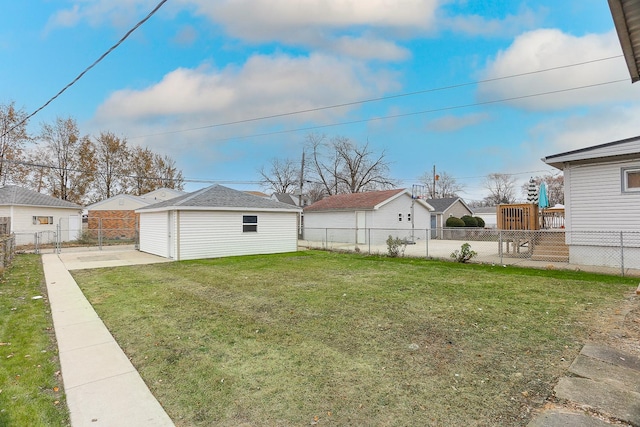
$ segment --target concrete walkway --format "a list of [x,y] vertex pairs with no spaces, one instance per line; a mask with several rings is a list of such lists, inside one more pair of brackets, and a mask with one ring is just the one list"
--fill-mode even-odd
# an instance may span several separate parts
[[[62,259],[56,254],[44,254],[42,258],[56,337],[58,344],[62,375],[72,427],[117,426],[121,427],[156,426],[161,427],[174,425],[162,407],[151,393],[145,383],[98,316],[79,288]],[[87,252],[65,253],[64,257],[72,268],[92,268],[104,266],[125,265],[166,261],[151,255],[120,250],[107,253],[92,254]]]
[[581,411],[563,408],[557,408],[543,412],[529,423],[527,427],[589,427],[610,426],[612,421],[616,423],[623,422],[623,425],[640,426],[640,360],[637,356],[621,352],[610,347],[589,344],[584,346],[580,353],[569,368],[569,372],[575,376],[561,378],[554,390],[556,397],[567,404],[568,408],[582,408],[586,411]]

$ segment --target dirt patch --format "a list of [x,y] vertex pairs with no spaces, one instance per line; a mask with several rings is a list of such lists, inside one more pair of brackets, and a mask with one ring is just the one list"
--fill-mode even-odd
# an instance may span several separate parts
[[635,292],[628,294],[620,304],[612,310],[604,311],[594,320],[595,328],[590,334],[590,339],[593,343],[600,344],[605,344],[613,348],[635,355],[640,356],[640,297]]

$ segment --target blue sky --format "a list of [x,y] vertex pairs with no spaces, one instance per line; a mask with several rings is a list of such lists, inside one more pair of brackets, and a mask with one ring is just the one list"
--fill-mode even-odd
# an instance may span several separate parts
[[[257,170],[275,157],[299,159],[306,136],[311,132],[348,138],[386,152],[392,175],[408,188],[434,167],[455,177],[464,187],[463,197],[470,201],[484,197],[483,177],[494,172],[514,174],[519,182],[551,170],[539,158],[569,150],[639,135],[640,84],[631,85],[606,0],[501,1],[407,0],[169,0],[152,18],[78,82],[30,121],[29,130],[36,134],[43,122],[50,123],[57,117],[75,117],[83,135],[109,131],[127,139],[130,145],[143,145],[175,159],[186,179],[218,181],[239,189],[259,189]],[[0,24],[0,103],[14,102],[30,114],[107,50],[156,5],[159,0],[4,1]],[[231,122],[385,97],[390,99],[233,125],[215,126]],[[586,64],[484,83],[480,81],[592,61]],[[196,190],[206,183],[187,183],[187,190]]]

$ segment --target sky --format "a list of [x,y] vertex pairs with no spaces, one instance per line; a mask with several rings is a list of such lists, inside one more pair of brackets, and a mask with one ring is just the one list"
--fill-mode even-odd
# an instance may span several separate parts
[[[533,176],[559,172],[539,160],[546,156],[639,135],[640,83],[632,86],[606,0],[471,1],[450,0],[169,0],[144,24],[71,87],[30,120],[28,130],[37,135],[43,123],[53,123],[57,117],[76,119],[82,134],[95,135],[107,130],[128,141],[173,158],[187,181],[185,190],[193,191],[215,182],[241,190],[260,190],[258,170],[275,158],[299,161],[308,134],[345,137],[385,154],[392,178],[409,189],[425,174],[446,172],[464,187],[460,195],[468,202],[482,199],[487,193],[483,179],[490,173],[513,174],[519,185]],[[160,0],[4,0],[0,23],[0,105],[12,102],[27,113],[35,111],[109,49],[156,6]]]

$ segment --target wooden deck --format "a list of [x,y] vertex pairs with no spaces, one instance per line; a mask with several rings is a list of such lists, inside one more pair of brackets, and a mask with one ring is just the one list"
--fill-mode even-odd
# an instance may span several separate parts
[[505,256],[527,258],[539,261],[562,262],[569,262],[569,248],[565,243],[564,220],[564,209],[553,208],[540,210],[536,204],[509,204],[497,206],[497,218],[498,228],[503,230],[503,242],[499,252]]

